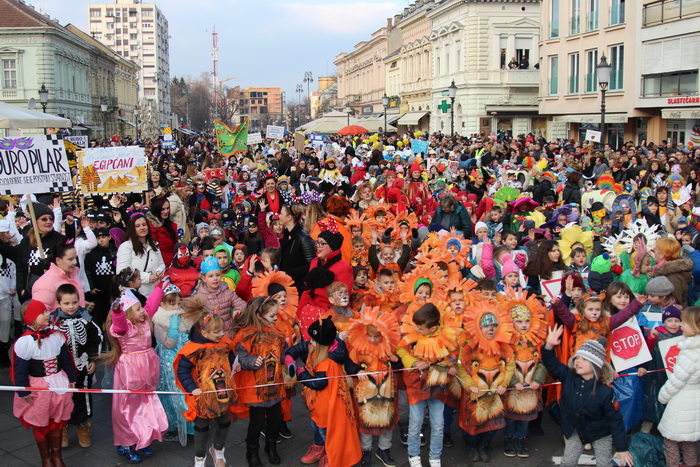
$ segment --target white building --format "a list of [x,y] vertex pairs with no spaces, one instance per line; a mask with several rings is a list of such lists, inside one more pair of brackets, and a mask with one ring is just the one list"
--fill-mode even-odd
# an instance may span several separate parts
[[169,41],[168,22],[161,10],[154,3],[144,3],[138,0],[115,0],[111,4],[88,4],[89,31],[92,36],[117,52],[121,56],[134,62],[141,67],[138,81],[139,91],[139,100],[153,100],[157,107],[158,119],[161,124],[170,124],[171,109],[170,86]]
[[[427,16],[432,22],[432,95],[430,131],[451,132],[451,119],[450,98],[445,93],[453,80],[457,88],[454,106],[454,131],[462,135],[483,134],[500,131],[514,135],[526,133],[546,133],[547,119],[538,116],[539,60],[540,4],[538,0],[445,0],[438,2]],[[520,65],[516,68],[507,67],[512,58]]]

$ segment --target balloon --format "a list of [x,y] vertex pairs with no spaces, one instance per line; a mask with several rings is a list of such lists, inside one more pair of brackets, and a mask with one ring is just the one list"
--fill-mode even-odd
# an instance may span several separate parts
[[402,147],[403,145],[404,144],[400,141],[396,141],[398,142],[396,143],[398,147]]
[[414,133],[414,137],[417,138],[421,136],[423,134],[422,131],[417,131],[415,132]]
[[374,134],[369,137],[369,140],[372,142],[378,141],[379,137],[379,135],[378,134]]

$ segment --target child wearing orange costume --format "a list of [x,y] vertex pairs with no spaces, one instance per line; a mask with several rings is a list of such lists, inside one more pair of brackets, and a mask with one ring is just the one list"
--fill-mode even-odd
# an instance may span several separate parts
[[350,292],[344,282],[333,282],[328,288],[328,297],[331,304],[331,308],[321,315],[324,318],[331,318],[339,331],[342,332],[346,331],[352,318],[359,316],[355,311],[349,308],[350,300]]
[[176,371],[178,387],[185,393],[185,400],[188,407],[184,414],[188,422],[194,422],[195,432],[195,467],[204,467],[206,458],[206,446],[210,423],[215,422],[214,442],[209,451],[217,467],[225,467],[226,461],[224,455],[225,443],[230,424],[230,412],[233,405],[237,403],[237,395],[233,387],[234,360],[233,343],[225,334],[223,320],[217,313],[208,311],[204,300],[196,298],[188,298],[183,303],[183,319],[195,323],[190,332],[190,340],[180,350],[176,356],[173,365]]
[[[362,298],[361,306],[373,308],[378,306],[382,312],[392,313],[400,307],[401,303],[396,288],[396,276],[390,269],[382,268],[379,271],[374,281],[370,282],[368,289]],[[355,311],[359,311],[359,308],[355,308]]]
[[272,465],[281,465],[281,460],[276,449],[282,418],[281,403],[286,395],[284,384],[283,355],[287,348],[285,337],[275,328],[279,307],[273,296],[254,297],[249,301],[243,314],[236,325],[237,331],[233,340],[236,353],[243,370],[236,375],[237,387],[241,388],[238,393],[240,401],[248,406],[250,414],[246,443],[246,456],[249,466],[254,467],[262,466],[259,456],[259,441],[261,430],[265,428],[266,443],[265,451]]
[[385,465],[396,465],[391,453],[391,441],[398,419],[398,397],[397,374],[391,370],[401,369],[401,365],[395,351],[401,337],[398,324],[390,314],[381,313],[378,307],[363,310],[362,315],[352,319],[347,331],[348,339],[349,360],[345,366],[348,374],[355,374],[359,377],[354,380],[353,402],[358,422],[362,452],[362,465],[372,465],[372,446],[373,436],[379,436],[377,457]]

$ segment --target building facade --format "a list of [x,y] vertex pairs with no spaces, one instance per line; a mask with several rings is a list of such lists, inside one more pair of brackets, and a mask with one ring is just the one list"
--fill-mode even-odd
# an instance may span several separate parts
[[[432,45],[432,94],[430,131],[450,132],[452,127],[452,113],[454,109],[454,131],[462,135],[499,133],[516,135],[532,132],[546,134],[546,120],[539,116],[537,105],[539,80],[537,67],[539,60],[538,44],[540,33],[540,4],[538,0],[493,1],[471,0],[442,0],[426,16],[433,22],[430,37]],[[453,110],[447,91],[453,80],[457,89]]]
[[111,4],[88,4],[89,33],[97,40],[116,51],[120,56],[136,63],[140,68],[138,79],[138,100],[154,100],[160,125],[169,125],[171,120],[170,74],[169,53],[169,29],[166,17],[155,3],[144,3],[139,0],[115,0]]
[[256,131],[264,130],[267,125],[281,125],[284,117],[283,110],[283,101],[282,89],[278,87],[251,87],[240,90],[239,98],[239,102],[237,114],[241,121],[247,118],[249,122],[249,129]]

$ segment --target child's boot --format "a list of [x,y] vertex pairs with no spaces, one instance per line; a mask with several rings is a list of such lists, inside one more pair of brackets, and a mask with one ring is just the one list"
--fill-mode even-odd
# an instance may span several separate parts
[[482,462],[490,462],[491,458],[489,452],[488,453],[490,443],[489,440],[487,440],[481,439],[478,444],[478,448],[479,460]]
[[[396,467],[396,462],[393,457],[391,453],[391,448],[385,450],[381,449],[377,449],[376,456],[382,463],[386,467]],[[367,465],[372,465],[371,462]]]
[[265,451],[268,457],[270,464],[275,465],[281,465],[281,459],[276,449],[277,447],[277,440],[267,440],[265,446]]
[[504,455],[507,457],[515,457],[517,453],[515,446],[515,438],[506,436],[504,439]]
[[422,467],[421,459],[420,456],[411,456],[413,457],[409,457],[409,466],[412,467]]
[[517,437],[519,438],[515,438],[515,441],[517,456],[521,458],[528,458],[529,456],[529,451],[527,447],[526,446],[526,438],[524,437]]
[[133,446],[118,446],[117,449],[118,453],[124,457],[128,463],[135,464],[140,463],[142,459],[139,454],[137,454]]
[[91,425],[87,422],[79,425],[77,429],[77,433],[79,442],[79,445],[83,448],[87,448],[91,446]]
[[224,455],[225,447],[220,450],[216,450],[214,446],[212,445],[209,450],[210,455],[211,455],[214,462],[215,467],[226,467],[226,460]]
[[69,438],[68,427],[67,425],[63,427],[62,434],[62,443],[60,447],[65,448],[69,447]]
[[478,450],[476,445],[471,442],[470,440],[465,437],[464,439],[467,456],[471,462],[478,462],[480,458]]
[[262,467],[262,463],[259,457],[259,444],[254,445],[251,443],[246,443],[246,458],[248,462],[249,467]]
[[36,439],[36,432],[35,434],[35,440],[40,454],[42,467],[52,467],[53,465],[51,454],[49,438],[50,437],[46,436],[42,440]]
[[319,461],[325,453],[325,447],[313,444],[308,450],[305,454],[300,460],[302,464],[312,464]]
[[62,458],[62,430],[57,429],[52,431],[48,433],[49,440],[49,444],[51,451],[51,456],[52,462],[54,467],[67,467]]
[[441,467],[441,460],[439,459],[430,459],[429,462],[430,467]]
[[364,467],[368,467],[372,466],[372,451],[370,450],[363,450],[362,453],[361,466]]

